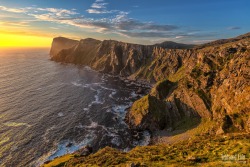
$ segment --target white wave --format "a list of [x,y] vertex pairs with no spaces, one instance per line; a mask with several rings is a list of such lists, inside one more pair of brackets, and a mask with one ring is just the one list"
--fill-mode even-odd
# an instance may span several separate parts
[[118,137],[113,137],[111,141],[111,143],[119,147],[122,143],[121,139]]
[[80,122],[79,125],[75,126],[77,128],[82,129],[86,126],[83,126]]
[[111,98],[115,98],[113,96],[118,92],[116,91],[112,91],[110,95],[109,93],[109,97]]
[[121,123],[125,122],[123,120],[125,117],[126,113],[126,109],[130,107],[129,105],[116,105],[118,106],[113,106],[112,109],[113,113],[117,115],[117,117],[113,119],[121,121]]
[[101,84],[97,86],[101,87],[103,89],[107,90],[116,91],[116,89],[110,88],[103,86]]
[[97,90],[91,87],[89,88],[93,91],[97,91]]
[[76,82],[70,82],[75,86],[80,87],[89,88],[93,90],[96,90],[91,87],[91,86],[96,85],[98,86],[102,83],[93,83],[87,84],[83,84]]
[[82,125],[80,122],[79,125],[75,126],[77,128],[84,129],[82,128],[89,129],[93,129],[98,127],[99,125],[97,122],[91,121],[91,124],[89,125]]
[[91,122],[91,124],[87,127],[92,128],[97,128],[98,127],[98,123],[96,122]]
[[102,75],[101,80],[103,82],[109,81],[107,79],[107,77],[104,73],[104,75]]
[[[87,145],[92,142],[95,137],[93,134],[88,134],[85,139],[81,142],[80,143],[76,143],[73,141],[64,141],[58,144],[57,148],[51,151],[39,158],[37,162],[36,161],[36,166],[41,166],[44,162],[48,160],[52,160],[57,157],[70,153],[72,153]],[[69,148],[68,145],[69,143],[73,143],[72,144]]]
[[134,98],[138,96],[139,95],[134,92],[136,91],[132,91],[130,95],[133,99]]
[[113,106],[112,108],[114,112],[123,113],[127,110],[126,109],[130,107],[130,105],[116,105],[118,106]]
[[105,100],[101,101],[100,98],[101,91],[100,90],[96,90],[97,94],[94,96],[95,100],[91,102],[88,106],[89,108],[92,107],[93,104],[104,104],[105,102]]
[[151,137],[150,133],[148,132],[150,131],[144,131],[143,130],[142,139],[138,141],[134,141],[133,144],[136,146],[144,146],[149,145]]
[[48,138],[47,137],[50,132],[51,131],[57,127],[54,125],[49,128],[47,129],[46,130],[43,136],[42,136],[44,141],[47,143],[48,142],[49,142]]
[[83,68],[88,71],[97,72],[91,68],[92,67],[86,66]]
[[59,112],[58,115],[59,117],[63,117],[65,115],[61,112]]
[[79,87],[83,86],[83,85],[76,82],[70,82],[75,86]]

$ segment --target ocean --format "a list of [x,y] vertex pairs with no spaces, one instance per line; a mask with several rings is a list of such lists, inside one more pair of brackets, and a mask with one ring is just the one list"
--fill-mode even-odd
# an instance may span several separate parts
[[0,50],[0,166],[12,167],[35,166],[39,166],[44,162],[67,153],[71,153],[86,145],[91,145],[94,150],[108,146],[120,149],[126,151],[138,145],[147,145],[150,139],[150,135],[148,131],[140,132],[139,138],[133,134],[124,121],[125,114],[130,105],[142,95],[135,94],[139,86],[134,82],[125,81],[113,76],[96,72],[88,67],[83,67],[67,64],[63,64],[50,61],[49,51],[41,49],[25,49],[5,52]]

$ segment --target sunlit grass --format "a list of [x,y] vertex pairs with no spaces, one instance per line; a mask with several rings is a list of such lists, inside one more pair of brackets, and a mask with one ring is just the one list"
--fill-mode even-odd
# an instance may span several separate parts
[[206,135],[195,138],[191,140],[184,141],[176,144],[168,145],[160,145],[137,147],[129,152],[125,153],[109,147],[107,147],[87,157],[75,156],[74,158],[70,158],[69,155],[64,156],[56,159],[50,163],[45,165],[50,167],[55,166],[59,167],[60,165],[71,166],[127,166],[131,164],[139,164],[142,166],[152,166],[156,167],[171,166],[246,166],[250,164],[241,164],[236,161],[223,161],[222,156],[225,155],[233,156],[238,155],[245,155],[245,162],[248,163],[250,146],[249,139],[249,134],[228,134],[230,135],[212,136]]

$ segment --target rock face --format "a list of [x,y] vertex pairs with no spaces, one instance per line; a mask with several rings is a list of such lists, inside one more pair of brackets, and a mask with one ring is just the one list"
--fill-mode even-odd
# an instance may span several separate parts
[[[226,40],[221,40],[198,46],[179,45],[179,50],[177,45],[169,42],[149,46],[132,44],[109,40],[101,41],[93,39],[85,39],[78,42],[65,39],[62,40],[54,39],[51,51],[52,60],[63,62],[89,66],[96,70],[137,80],[145,80],[152,83],[156,83],[149,94],[135,102],[127,114],[126,119],[131,128],[140,129],[148,129],[153,131],[157,129],[173,129],[181,125],[189,125],[189,123],[194,121],[198,123],[203,119],[213,120],[216,124],[221,133],[237,131],[250,131],[249,127],[250,95],[250,33],[238,37]],[[61,44],[65,40],[67,41]]]
[[[149,104],[144,106],[143,111],[147,111],[147,114],[138,112],[138,109],[142,104],[138,107],[138,103],[142,102],[141,99],[135,102],[127,115],[128,122],[132,128],[140,129],[143,124],[144,129],[148,129],[153,131],[157,129],[169,128],[173,129],[180,124],[183,124],[183,120],[191,120],[195,118],[199,119],[209,119],[214,121],[217,127],[222,133],[238,131],[249,131],[250,94],[250,38],[245,36],[241,39],[237,38],[237,40],[231,39],[229,42],[216,45],[187,50],[167,50],[159,48],[155,49],[154,53],[156,57],[148,69],[152,71],[152,76],[157,80],[161,80],[154,87],[150,93],[151,99],[154,97],[158,100],[155,105],[165,103],[161,107],[161,120],[158,120],[157,125],[165,125],[165,127],[156,126],[150,122],[157,119],[158,115],[151,115],[155,110],[151,110]],[[143,119],[150,115],[151,121]],[[150,102],[145,101],[146,105]]]
[[190,48],[194,45],[189,45],[181,44],[170,42],[160,44],[152,45],[142,45],[126,43],[111,40],[107,40],[101,41],[89,38],[78,41],[76,41],[60,37],[54,39],[52,45],[51,52],[50,50],[51,59],[55,61],[68,63],[72,63],[80,65],[87,65],[93,68],[93,69],[107,73],[129,77],[132,79],[145,79],[154,82],[158,79],[150,76],[150,73],[148,77],[145,76],[147,71],[148,65],[150,65],[157,53],[157,48]]
[[78,45],[78,41],[69,39],[68,38],[60,37],[56,37],[58,38],[54,38],[52,44],[52,46],[50,52],[51,57],[54,58],[54,56],[56,56],[61,50],[70,48],[76,45],[77,43]]

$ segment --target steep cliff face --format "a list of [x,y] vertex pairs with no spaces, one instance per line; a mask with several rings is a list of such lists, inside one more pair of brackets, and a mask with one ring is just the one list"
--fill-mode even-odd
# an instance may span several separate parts
[[[155,49],[154,53],[156,57],[148,69],[152,71],[152,76],[157,80],[164,80],[155,85],[150,94],[157,99],[156,105],[160,103],[163,105],[160,115],[163,117],[157,124],[165,124],[164,129],[173,129],[185,120],[196,118],[213,120],[217,126],[214,132],[219,133],[239,131],[249,131],[250,93],[250,77],[249,73],[250,69],[250,38],[245,36],[244,38],[235,40],[231,39],[228,43],[225,43],[215,46],[202,47],[201,49],[181,50],[173,50]],[[128,122],[132,128],[141,128],[141,124],[146,129],[154,130],[159,128],[159,126],[152,127],[153,124],[150,121],[146,122],[136,108],[137,105],[143,106],[141,99],[134,103],[127,115]],[[153,120],[157,118],[153,113],[149,107],[147,107],[148,102],[146,100],[143,111],[147,111],[147,115]],[[166,123],[161,123],[163,118]],[[137,120],[132,119],[136,116]]]
[[[157,59],[161,59],[165,55],[159,56],[161,50],[166,50],[163,48],[192,48],[194,45],[188,45],[169,42],[153,45],[142,45],[119,42],[120,41],[107,40],[101,41],[89,38],[81,40],[79,42],[64,38],[59,37],[54,39],[51,50],[51,54],[52,60],[60,62],[71,63],[82,65],[87,65],[91,67],[96,70],[117,75],[129,77],[131,79],[141,79],[146,80],[152,82],[156,82],[159,77],[156,72],[153,76],[154,66],[158,67],[159,63],[158,61],[153,64],[152,63],[157,56]],[[166,57],[164,63],[168,62],[168,64],[172,66],[172,62],[167,61]],[[179,57],[176,63],[181,63],[182,59]],[[176,66],[174,70],[178,69],[179,64],[173,64]],[[164,69],[162,73],[167,72],[165,71],[169,69]],[[161,78],[166,75],[161,74]],[[149,71],[148,68],[149,66],[151,66]],[[176,57],[173,54],[172,57]]]
[[56,56],[57,58],[57,55],[61,50],[70,48],[74,46],[79,43],[79,41],[73,40],[67,38],[61,37],[56,37],[58,38],[54,38],[52,44],[50,52],[50,56],[51,56],[53,60]]
[[152,52],[153,48],[152,46],[147,46],[134,44],[130,44],[116,41],[108,40],[104,40],[100,45],[97,51],[97,55],[91,65],[94,69],[108,73],[115,74],[113,75],[129,76],[135,72],[142,66],[146,64],[149,59],[151,59]]
[[73,44],[71,45],[66,44],[60,45],[57,38],[55,38],[51,50],[52,60],[61,62],[72,63],[80,65],[87,65],[91,67],[96,70],[117,75],[128,76],[136,72],[140,67],[144,65],[151,60],[152,56],[153,46],[149,46],[133,44],[126,43],[110,40],[99,41],[97,40],[88,38],[88,39],[81,40],[76,44],[70,40],[67,43]]
[[99,46],[99,45],[101,42],[101,41],[89,38],[86,39],[82,40],[81,40],[75,45],[72,47],[63,49],[52,57],[52,60],[61,62],[78,64],[81,65],[89,65],[91,61],[95,58],[97,53],[96,50],[98,50]]

